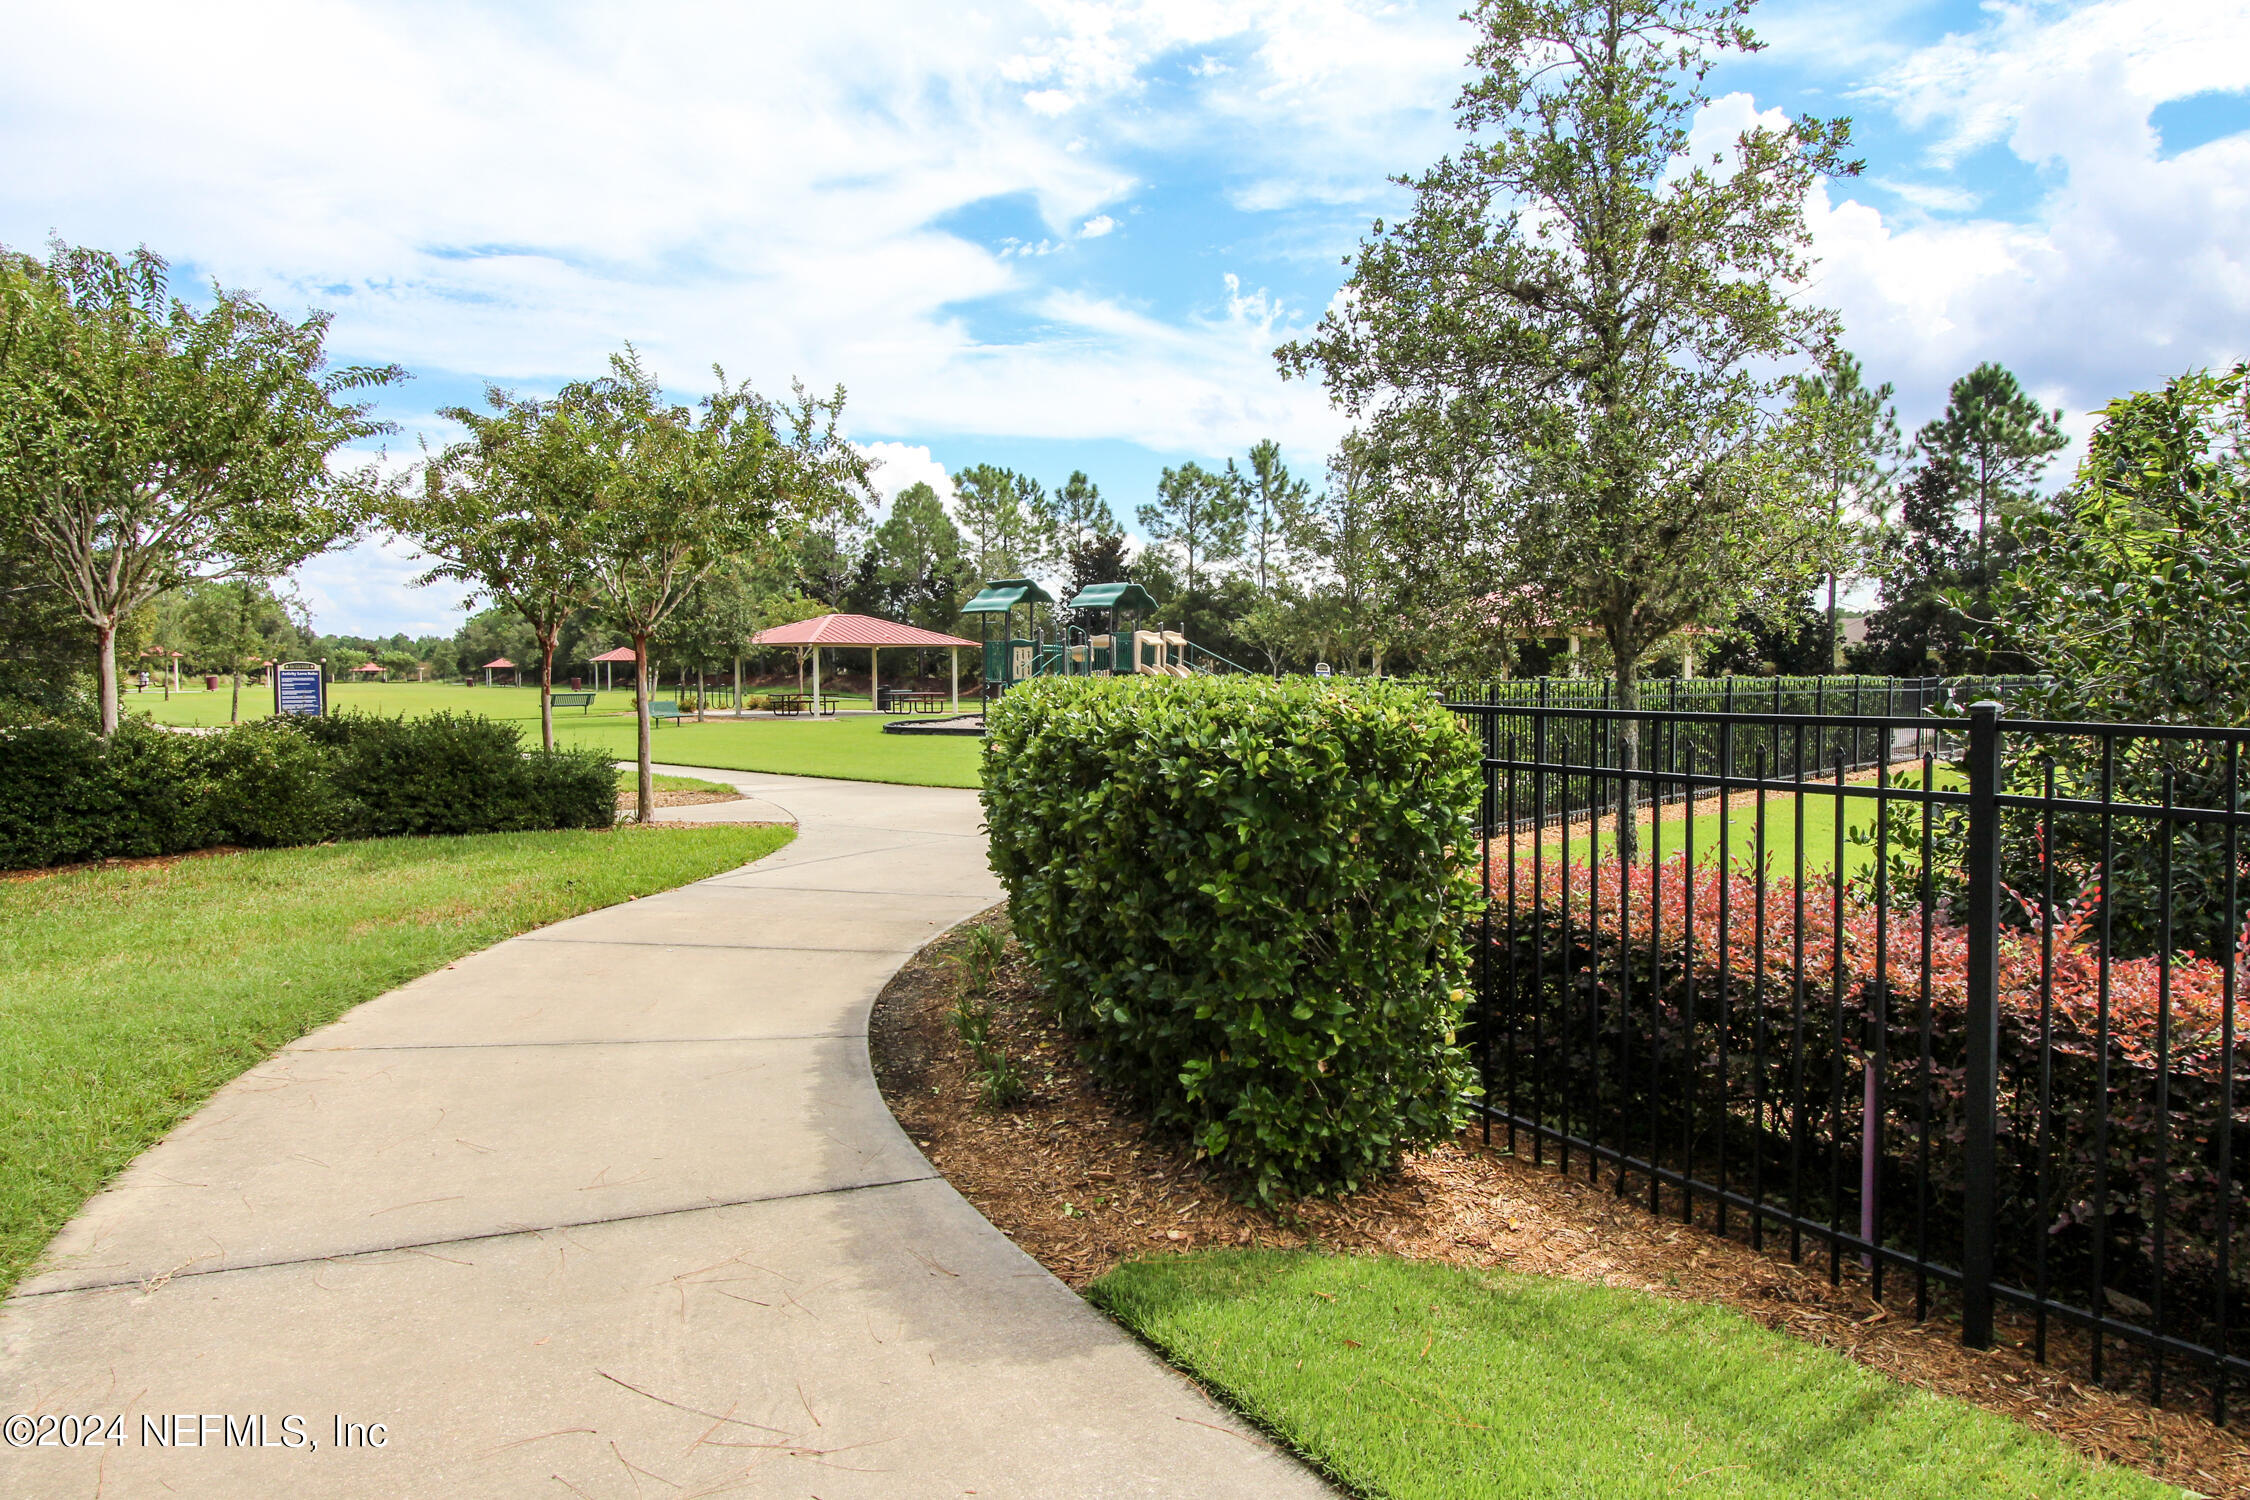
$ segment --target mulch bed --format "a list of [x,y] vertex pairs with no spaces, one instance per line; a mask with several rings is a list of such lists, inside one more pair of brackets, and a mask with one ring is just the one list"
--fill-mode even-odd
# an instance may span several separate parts
[[[658,808],[709,804],[744,800],[739,792],[708,792],[680,789],[656,789],[652,796],[653,805]],[[617,800],[620,812],[634,812],[637,808],[636,793],[630,790],[621,792]]]
[[1283,1216],[1246,1206],[1181,1143],[1152,1137],[1131,1107],[1103,1091],[1078,1061],[1074,1041],[1046,1016],[1029,966],[1012,959],[992,989],[993,1033],[1031,1086],[1029,1101],[1002,1112],[978,1104],[970,1056],[946,1018],[961,989],[959,958],[970,926],[1006,923],[999,908],[927,948],[893,978],[875,1006],[870,1037],[877,1077],[893,1113],[937,1168],[997,1227],[1066,1283],[1079,1288],[1127,1259],[1213,1246],[1305,1247],[1406,1257],[1556,1276],[1731,1306],[1766,1326],[1835,1350],[1899,1380],[1949,1394],[2051,1432],[2075,1448],[2209,1496],[2250,1494],[2250,1442],[2190,1411],[2156,1410],[2131,1396],[2095,1387],[2015,1346],[2029,1328],[2003,1327],[2001,1348],[1966,1350],[1949,1323],[1876,1304],[1853,1272],[1831,1287],[1825,1264],[1799,1264],[1677,1220],[1660,1219],[1609,1191],[1485,1145],[1478,1130],[1406,1160],[1390,1182],[1344,1199],[1305,1201]]
[[120,870],[164,867],[183,861],[244,852],[242,846],[218,845],[176,854],[147,857],[119,857],[54,866],[0,872],[0,882],[26,881],[89,870]]

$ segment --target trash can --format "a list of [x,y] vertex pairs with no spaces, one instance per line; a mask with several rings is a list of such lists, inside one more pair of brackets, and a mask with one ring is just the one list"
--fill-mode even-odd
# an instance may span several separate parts
[[205,674],[204,681],[206,691],[218,691],[220,680],[217,674]]

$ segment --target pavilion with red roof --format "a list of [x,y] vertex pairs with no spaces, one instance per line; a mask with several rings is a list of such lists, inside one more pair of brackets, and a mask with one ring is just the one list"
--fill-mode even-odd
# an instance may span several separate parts
[[510,660],[503,657],[497,657],[483,665],[486,686],[492,686],[492,672],[496,669],[516,670],[515,664]]
[[592,664],[600,665],[605,669],[602,675],[603,683],[603,690],[608,691],[611,685],[610,668],[615,664],[636,662],[636,656],[632,646],[622,646],[595,656],[590,659]]
[[952,708],[959,711],[958,651],[978,645],[973,641],[883,619],[853,614],[830,614],[779,626],[759,633],[752,643],[761,646],[787,646],[811,652],[814,713],[819,713],[820,654],[823,648],[868,649],[870,653],[870,697],[879,703],[879,651],[887,647],[948,650],[951,664]]

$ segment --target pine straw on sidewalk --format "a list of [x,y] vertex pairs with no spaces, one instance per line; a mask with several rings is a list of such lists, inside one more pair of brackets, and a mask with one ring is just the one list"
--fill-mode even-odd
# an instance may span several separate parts
[[922,951],[879,997],[870,1026],[875,1070],[892,1111],[936,1167],[997,1227],[1066,1283],[1079,1288],[1129,1258],[1214,1246],[1317,1247],[1550,1275],[1726,1305],[1772,1328],[1834,1349],[1894,1378],[1972,1402],[2051,1432],[2087,1455],[2124,1464],[2208,1496],[2250,1494],[2250,1442],[2190,1411],[2156,1410],[2128,1395],[2093,1387],[2009,1344],[1981,1353],[1960,1346],[1957,1327],[1878,1306],[1852,1276],[1832,1288],[1826,1272],[1648,1212],[1608,1190],[1484,1145],[1479,1131],[1408,1159],[1393,1180],[1342,1200],[1305,1202],[1283,1217],[1243,1205],[1179,1143],[1151,1138],[1134,1112],[1096,1086],[1067,1035],[1040,1010],[1038,985],[1026,965],[1011,960],[991,989],[992,1032],[1031,1087],[1028,1102],[1001,1112],[978,1105],[972,1058],[947,1019],[962,987],[960,958],[970,926],[1006,924],[998,908]]

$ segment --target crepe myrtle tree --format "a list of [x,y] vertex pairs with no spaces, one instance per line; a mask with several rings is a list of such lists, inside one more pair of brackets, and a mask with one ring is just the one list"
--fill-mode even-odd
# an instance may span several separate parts
[[345,445],[393,430],[373,417],[366,393],[406,378],[397,365],[329,368],[324,348],[329,315],[318,311],[295,323],[243,293],[216,287],[201,311],[171,295],[166,261],[143,248],[126,257],[55,242],[46,262],[0,248],[0,519],[95,636],[101,732],[113,734],[119,719],[116,636],[125,617],[168,589],[215,578],[272,578],[353,535],[386,486],[376,466],[342,469],[330,462]]
[[582,415],[597,473],[597,491],[584,530],[596,610],[632,641],[637,661],[637,820],[647,823],[653,813],[649,705],[649,643],[702,580],[722,563],[770,542],[775,533],[868,501],[871,465],[837,430],[846,395],[840,385],[828,398],[811,397],[800,385],[786,404],[765,397],[714,368],[716,388],[693,409],[669,402],[635,349],[612,356],[608,375],[564,388],[556,402]]
[[454,406],[438,412],[469,432],[425,464],[421,494],[396,496],[385,516],[392,530],[435,564],[415,582],[457,581],[469,585],[473,596],[506,604],[522,618],[538,643],[542,748],[554,750],[553,670],[560,634],[566,623],[592,596],[594,577],[586,557],[586,530],[599,494],[601,474],[588,412],[582,405],[524,399],[488,386],[484,411]]
[[[1848,122],[1811,119],[1744,130],[1726,151],[1697,155],[1690,130],[1710,99],[1704,79],[1718,54],[1757,50],[1745,0],[1481,0],[1468,14],[1478,33],[1457,114],[1469,143],[1415,179],[1409,217],[1376,225],[1355,256],[1348,285],[1314,336],[1276,351],[1286,375],[1320,375],[1383,459],[1387,547],[1433,576],[1411,580],[1421,593],[1519,600],[1531,615],[1589,621],[1607,641],[1621,707],[1634,709],[1643,655],[1686,625],[1733,616],[1748,599],[1803,581],[1828,513],[1777,481],[1762,435],[1789,362],[1832,345],[1837,320],[1800,297],[1811,269],[1805,199],[1822,177],[1847,174]],[[1629,770],[1636,737],[1623,736]]]

